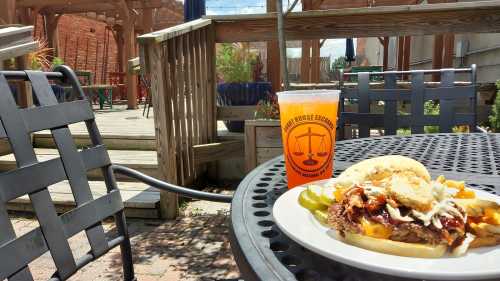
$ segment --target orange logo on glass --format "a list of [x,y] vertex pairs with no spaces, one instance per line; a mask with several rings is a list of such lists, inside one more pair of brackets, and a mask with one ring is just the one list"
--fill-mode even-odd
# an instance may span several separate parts
[[332,129],[330,128],[332,124],[330,120],[320,115],[310,115],[302,120],[295,118],[293,126],[288,126],[286,142],[287,140],[288,158],[289,162],[295,171],[305,177],[316,177],[324,174],[329,165],[332,160],[332,143],[333,141],[331,133]]

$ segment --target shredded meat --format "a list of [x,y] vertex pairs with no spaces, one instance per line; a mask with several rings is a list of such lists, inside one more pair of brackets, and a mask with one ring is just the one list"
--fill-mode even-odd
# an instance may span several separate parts
[[404,222],[394,226],[392,234],[389,239],[397,241],[412,243],[422,243],[439,244],[443,242],[442,236],[439,231],[435,231],[430,228],[414,222]]
[[[441,218],[443,229],[438,229],[431,225],[426,227],[420,221],[404,222],[396,220],[391,217],[383,206],[386,203],[393,205],[398,205],[394,200],[382,198],[368,198],[364,194],[364,190],[359,187],[354,187],[344,193],[342,202],[333,204],[329,209],[329,224],[343,235],[344,232],[361,233],[363,232],[360,222],[360,218],[364,216],[371,221],[379,223],[391,228],[392,232],[390,240],[412,243],[420,243],[441,244],[445,243],[449,245],[453,244],[465,234],[465,229],[463,223],[455,219]],[[400,207],[402,216],[408,214],[410,210],[404,207]]]
[[329,216],[328,221],[330,225],[331,225],[338,231],[342,234],[345,232],[361,233],[361,228],[358,222],[351,220],[352,216],[347,215],[347,209],[345,205],[336,203],[332,205],[329,209]]

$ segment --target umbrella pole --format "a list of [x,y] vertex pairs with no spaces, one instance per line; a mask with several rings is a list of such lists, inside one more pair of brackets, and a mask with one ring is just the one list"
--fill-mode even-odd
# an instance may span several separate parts
[[288,77],[287,60],[286,48],[286,44],[284,30],[284,18],[283,11],[282,0],[276,0],[277,10],[277,22],[278,34],[278,38],[280,53],[280,66],[281,74],[283,81],[283,85],[284,90],[288,90],[290,85]]

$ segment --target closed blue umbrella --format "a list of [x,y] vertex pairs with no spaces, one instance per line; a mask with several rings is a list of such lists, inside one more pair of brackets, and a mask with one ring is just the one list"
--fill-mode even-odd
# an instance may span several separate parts
[[184,5],[184,14],[185,22],[188,22],[200,18],[206,14],[205,0],[185,0]]
[[346,61],[350,63],[351,62],[355,61],[355,53],[353,39],[351,38],[347,38],[346,41],[346,48],[345,53]]

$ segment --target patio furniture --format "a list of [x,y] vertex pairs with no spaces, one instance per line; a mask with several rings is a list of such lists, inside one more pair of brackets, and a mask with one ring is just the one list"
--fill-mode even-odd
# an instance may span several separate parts
[[[387,276],[358,269],[327,259],[304,248],[287,237],[274,223],[272,213],[273,204],[280,195],[287,191],[285,165],[282,155],[261,165],[246,176],[239,186],[233,198],[231,210],[231,228],[230,232],[231,246],[241,273],[243,280],[406,280],[400,278]],[[349,140],[337,142],[334,169],[335,176],[354,163],[367,158],[391,154],[399,154],[411,157],[423,163],[434,178],[441,174],[448,178],[465,180],[470,187],[500,195],[500,134],[428,134],[402,137],[398,136],[390,136]]]
[[88,91],[92,100],[97,99],[97,101],[101,110],[104,109],[104,106],[107,106],[112,109],[113,107],[113,85],[105,84],[92,84],[94,85],[81,86],[82,88],[83,89]]
[[[455,125],[468,125],[471,132],[476,130],[476,66],[472,64],[471,68],[457,69],[398,71],[348,73],[344,76],[357,76],[358,85],[354,88],[342,87],[342,91],[339,110],[341,114],[338,127],[355,124],[359,126],[359,137],[370,137],[370,128],[384,128],[384,135],[396,135],[398,128],[410,128],[412,133],[424,133],[424,126],[439,126],[439,133],[450,133]],[[439,101],[439,115],[424,115],[424,107],[425,101]],[[425,76],[434,74],[441,73],[441,83],[431,86],[425,83]],[[385,82],[383,88],[370,88],[370,81],[373,76],[381,77]],[[398,87],[397,80],[404,75],[410,76],[411,82],[407,88]],[[383,113],[373,113],[370,106],[378,102],[384,102]],[[398,104],[409,103],[411,110],[409,114],[399,113]],[[357,104],[358,108],[357,112],[345,112],[345,106],[346,102]],[[468,109],[468,113],[456,113],[456,107],[459,101],[463,102]],[[456,83],[458,75],[466,76],[469,81],[465,83]],[[341,140],[345,130],[339,130]]]
[[117,91],[117,95],[114,96],[116,96],[120,99],[126,99],[126,87],[124,83],[126,74],[123,72],[108,72],[110,84],[116,87]]
[[[28,264],[49,251],[57,269],[50,280],[66,280],[81,268],[119,245],[121,250],[125,280],[135,280],[131,248],[120,193],[117,187],[114,173],[119,173],[144,182],[154,187],[188,197],[221,202],[231,202],[231,196],[203,192],[173,185],[150,177],[128,168],[112,164],[97,127],[92,110],[73,71],[65,66],[58,66],[54,72],[20,71],[0,71],[0,138],[7,138],[10,144],[18,166],[16,169],[0,174],[0,280],[33,280]],[[28,194],[40,226],[17,238],[6,210],[6,202]],[[60,157],[39,163],[31,142],[30,133],[50,129],[58,150]],[[41,106],[23,109],[17,108],[6,79],[23,79],[30,82]],[[77,207],[61,215],[57,214],[47,187],[68,179]],[[79,100],[59,104],[52,91],[48,79],[57,79],[70,84],[79,95]],[[98,198],[92,198],[86,171],[100,168],[104,176],[108,194]],[[81,150],[77,150],[68,125],[79,122],[85,122],[92,142],[91,146]],[[91,248],[89,252],[75,260],[67,240],[81,231],[85,231]],[[104,233],[101,221],[114,215],[116,226],[116,234]]]

